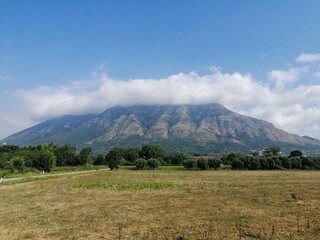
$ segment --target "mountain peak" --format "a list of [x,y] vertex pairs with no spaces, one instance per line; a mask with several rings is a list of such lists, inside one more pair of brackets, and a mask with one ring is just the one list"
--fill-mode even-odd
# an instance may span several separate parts
[[150,143],[159,144],[173,151],[185,151],[191,153],[207,153],[266,148],[271,145],[276,145],[289,148],[319,149],[320,141],[306,137],[301,137],[276,128],[268,122],[238,114],[229,110],[220,104],[212,103],[213,104],[193,105],[189,104],[179,105],[167,105],[147,106],[141,105],[112,107],[100,114],[74,116],[70,115],[57,119],[50,120],[10,136],[2,141],[11,144],[24,145],[44,143],[72,144],[81,147],[89,145],[98,151],[117,146],[139,146]]

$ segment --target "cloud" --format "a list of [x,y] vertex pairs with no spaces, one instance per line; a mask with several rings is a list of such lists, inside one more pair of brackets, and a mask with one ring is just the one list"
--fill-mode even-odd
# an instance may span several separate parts
[[[101,74],[94,89],[88,90],[87,84],[75,84],[58,88],[44,87],[31,90],[20,90],[16,93],[23,101],[30,117],[32,122],[39,121],[68,114],[80,114],[92,112],[99,112],[116,105],[127,105],[144,104],[148,105],[159,104],[201,104],[217,102],[232,110],[257,118],[272,122],[275,126],[288,131],[304,135],[308,134],[315,137],[320,137],[320,127],[319,123],[320,113],[320,85],[307,86],[303,85],[293,88],[273,89],[255,80],[250,74],[232,73],[224,73],[218,70],[206,75],[200,75],[195,72],[175,74],[162,79],[141,79],[119,80],[112,79],[106,74]],[[271,71],[278,80],[296,80],[303,69],[292,69]]]
[[313,54],[307,53],[303,53],[299,55],[296,59],[297,62],[311,62],[320,61],[320,55],[319,53]]
[[320,78],[320,72],[314,72],[313,75],[314,77],[319,78]]
[[311,67],[307,65],[303,67],[297,67],[293,65],[286,69],[272,70],[266,74],[271,83],[275,83],[275,87],[269,82],[264,83],[256,80],[250,73],[244,74],[239,72],[225,73],[219,67],[213,66],[208,74],[200,75],[195,72],[174,74],[162,79],[138,79],[118,80],[108,76],[104,69],[94,72],[92,79],[80,82],[73,82],[68,85],[56,87],[44,86],[33,89],[21,89],[16,91],[15,95],[23,104],[23,110],[19,111],[20,115],[16,118],[10,115],[12,119],[18,119],[11,122],[7,119],[0,119],[0,125],[5,126],[10,125],[10,129],[23,129],[35,123],[69,114],[99,113],[115,105],[130,105],[143,104],[148,105],[171,104],[201,104],[217,102],[236,112],[271,122],[277,127],[293,133],[320,138],[320,84],[313,84],[309,81],[302,81],[305,77],[310,76],[319,77],[319,71],[318,66]]
[[163,79],[147,79],[115,80],[105,74],[101,74],[96,89],[88,91],[85,87],[81,88],[81,84],[74,85],[67,87],[52,88],[48,87],[43,87],[31,90],[20,90],[15,94],[24,101],[25,107],[34,120],[40,120],[71,113],[78,114],[102,111],[108,108],[116,105],[155,104],[200,104],[218,102],[232,108],[237,108],[243,105],[250,106],[254,102],[255,104],[265,102],[272,94],[267,87],[259,83],[255,82],[250,74],[232,73],[223,73],[217,71],[211,74],[201,76],[194,72],[187,74],[181,73],[173,75]]
[[276,82],[276,87],[279,88],[284,86],[287,84],[295,81],[298,80],[302,73],[306,73],[308,70],[308,68],[307,67],[303,67],[297,68],[292,67],[288,70],[273,70],[268,73],[268,75],[269,79]]
[[9,75],[0,73],[0,81],[3,80],[8,80],[12,78],[9,76]]

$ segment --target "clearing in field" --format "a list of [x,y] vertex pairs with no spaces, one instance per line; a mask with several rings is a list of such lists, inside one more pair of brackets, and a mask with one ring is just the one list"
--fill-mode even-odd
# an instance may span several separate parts
[[46,179],[7,186],[0,186],[0,225],[1,239],[320,239],[320,172],[310,171],[194,171],[172,170],[138,171],[132,170],[118,170],[66,176],[53,179]]

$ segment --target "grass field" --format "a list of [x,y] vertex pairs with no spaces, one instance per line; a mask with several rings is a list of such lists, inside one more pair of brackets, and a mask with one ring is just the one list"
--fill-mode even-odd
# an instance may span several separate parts
[[45,179],[6,186],[0,184],[0,239],[164,239],[320,239],[320,172],[312,171],[188,171],[171,169],[150,171],[139,171],[122,169],[115,171],[99,171],[89,174],[65,176],[51,179]]

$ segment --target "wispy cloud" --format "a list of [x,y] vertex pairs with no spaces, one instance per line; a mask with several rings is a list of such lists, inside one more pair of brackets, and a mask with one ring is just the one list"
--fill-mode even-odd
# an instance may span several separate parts
[[311,62],[320,61],[320,53],[303,53],[299,55],[296,59],[297,62]]
[[12,78],[10,76],[6,74],[0,73],[0,81],[3,80],[8,80]]
[[319,78],[320,78],[320,72],[314,72],[313,75],[314,77]]
[[277,88],[282,87],[286,84],[298,80],[301,75],[302,74],[307,72],[308,70],[308,68],[307,67],[303,67],[297,68],[291,67],[290,69],[286,70],[273,70],[268,73],[268,75],[269,79],[274,81],[276,82],[276,86]]

